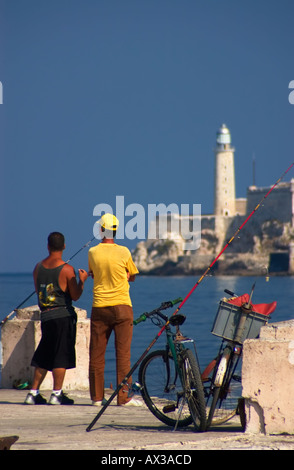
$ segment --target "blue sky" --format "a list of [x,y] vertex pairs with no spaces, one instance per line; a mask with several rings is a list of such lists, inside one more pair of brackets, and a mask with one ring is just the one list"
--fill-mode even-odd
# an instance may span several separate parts
[[[3,88],[3,102],[0,106],[1,203],[0,272],[29,272],[40,258],[46,257],[46,236],[53,230],[63,231],[66,238],[66,259],[93,237],[94,207],[100,203],[107,203],[115,209],[116,196],[124,195],[125,204],[138,203],[145,208],[152,203],[201,204],[203,213],[213,213],[214,148],[217,129],[225,122],[231,131],[235,154],[237,198],[246,196],[246,189],[252,182],[252,158],[256,159],[256,183],[261,186],[271,186],[292,163],[294,154],[294,106],[289,103],[289,82],[294,79],[293,30],[294,4],[293,0],[205,0],[0,0],[0,78]],[[86,250],[73,261],[75,267],[86,267]],[[135,242],[126,241],[127,246],[133,247]]]

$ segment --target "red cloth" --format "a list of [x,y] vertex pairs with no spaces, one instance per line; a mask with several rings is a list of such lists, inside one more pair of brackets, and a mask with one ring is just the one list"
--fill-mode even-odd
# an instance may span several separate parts
[[[276,308],[277,302],[276,301],[266,304],[251,304],[252,306],[252,311],[267,316],[274,312]],[[249,300],[249,294],[243,294],[242,296],[235,298],[234,298],[227,300],[227,302],[236,306],[240,307],[244,304],[246,304]]]

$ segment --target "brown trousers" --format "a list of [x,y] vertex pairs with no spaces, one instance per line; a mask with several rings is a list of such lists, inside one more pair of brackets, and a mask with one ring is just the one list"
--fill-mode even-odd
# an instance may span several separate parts
[[[125,305],[119,305],[110,307],[92,307],[91,320],[90,349],[89,376],[90,394],[92,401],[99,401],[103,399],[104,395],[104,382],[105,354],[106,348],[112,331],[114,331],[115,337],[116,365],[116,372],[117,386],[121,383],[131,368],[131,362],[130,358],[131,352],[131,345],[133,329],[133,312],[132,307]],[[119,392],[117,398],[117,404],[121,405],[129,401],[128,394],[129,387],[126,384]],[[132,384],[132,379],[130,376],[128,383]]]

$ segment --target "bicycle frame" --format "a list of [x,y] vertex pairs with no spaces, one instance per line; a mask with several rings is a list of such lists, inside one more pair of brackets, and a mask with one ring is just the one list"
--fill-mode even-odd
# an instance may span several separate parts
[[[193,423],[197,431],[203,432],[206,428],[206,412],[204,391],[201,379],[201,374],[194,341],[182,335],[179,328],[184,322],[186,317],[180,314],[171,316],[165,329],[166,337],[166,348],[149,353],[142,362],[139,371],[139,380],[141,387],[141,393],[144,401],[149,409],[159,420],[175,429],[179,426],[186,427]],[[155,324],[160,325],[162,320],[166,321],[167,319],[161,312],[157,312],[152,320]],[[185,346],[187,342],[194,344],[195,353],[189,348]],[[176,334],[171,330],[170,325],[176,326]],[[160,374],[156,377],[159,370]]]
[[[226,404],[229,397],[232,379],[240,383],[242,377],[238,377],[235,373],[242,355],[242,346],[230,341],[226,342],[223,341],[219,349],[219,350],[211,380],[207,388],[204,384],[205,395],[207,399],[208,412],[207,429],[209,428],[212,423],[215,425],[224,423],[233,417],[237,412],[239,397],[230,396],[229,402],[233,401],[233,406],[227,405]],[[221,415],[215,416],[216,405],[219,401],[218,411],[222,410]],[[212,400],[210,406],[209,403],[210,399]]]
[[[161,318],[166,321],[165,327],[166,339],[166,347],[171,353],[178,373],[181,374],[181,369],[179,363],[178,357],[181,350],[185,348],[183,343],[188,342],[193,343],[196,357],[196,350],[194,340],[182,336],[179,329],[179,325],[176,325],[176,333],[172,332],[170,325],[173,325],[173,316],[169,319],[160,313],[157,313]],[[186,317],[182,316],[183,320],[181,324],[184,322],[185,318]],[[181,315],[177,315],[178,318]],[[178,339],[176,338],[178,334]]]
[[[276,306],[276,302],[269,304],[262,304],[269,307],[268,312],[264,314],[258,313],[259,317],[253,317],[253,307],[251,303],[252,296],[255,286],[254,282],[248,301],[238,307],[241,312],[234,332],[227,330],[226,322],[223,331],[227,334],[212,333],[218,336],[224,336],[218,353],[217,358],[212,361],[202,374],[202,381],[211,380],[208,387],[204,387],[208,405],[209,400],[212,399],[207,422],[207,428],[211,425],[216,408],[220,412],[223,407],[223,403],[227,399],[232,379],[241,382],[241,377],[234,375],[239,362],[242,356],[243,342],[246,338],[253,338],[257,336],[262,322],[266,323],[270,317],[267,315],[273,312]],[[214,419],[214,424],[220,424],[225,422],[235,415],[238,410],[242,415],[242,410],[240,410],[240,397],[233,398],[236,402],[234,408],[230,408],[220,417]],[[225,292],[238,299],[242,299],[229,290],[225,289]],[[250,329],[253,324],[253,318],[257,323],[258,327],[252,328],[252,334]],[[251,316],[251,326],[246,325],[247,319]],[[230,323],[230,318],[231,312],[225,321]],[[212,371],[212,379],[207,379]]]

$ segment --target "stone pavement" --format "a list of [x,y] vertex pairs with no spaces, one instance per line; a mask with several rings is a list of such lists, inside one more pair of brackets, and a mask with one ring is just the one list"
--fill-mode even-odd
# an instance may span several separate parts
[[[9,389],[0,389],[0,437],[7,436],[18,436],[18,440],[11,446],[11,451],[28,450],[102,450],[107,451],[138,450],[166,452],[172,451],[211,450],[294,450],[294,435],[280,435],[276,436],[250,435],[242,432],[239,419],[214,428],[205,433],[195,433],[192,426],[174,431],[156,419],[150,412],[145,405],[141,407],[119,407],[115,405],[115,399],[88,433],[86,429],[98,412],[99,408],[91,406],[88,391],[71,391],[67,394],[76,401],[74,406],[52,406],[46,405],[30,406],[22,404],[28,391]],[[48,399],[51,391],[42,391],[43,395]],[[110,389],[106,397],[110,397]]]

